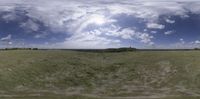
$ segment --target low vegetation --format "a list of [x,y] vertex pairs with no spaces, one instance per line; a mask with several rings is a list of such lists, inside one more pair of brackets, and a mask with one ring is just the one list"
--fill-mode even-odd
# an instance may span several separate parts
[[[1,99],[39,99],[42,97],[48,97],[40,99],[56,99],[58,98],[50,98],[48,95],[54,94],[65,97],[72,96],[67,99],[100,99],[109,98],[115,99],[116,97],[120,97],[152,99],[185,99],[178,96],[191,98],[184,98],[187,99],[197,99],[200,94],[200,51],[132,51],[118,52],[120,53],[104,52],[99,53],[93,52],[65,51],[59,50],[10,50],[6,51],[0,51],[0,95]],[[30,98],[24,98],[21,96],[27,96]],[[58,99],[63,99],[59,96]],[[169,98],[171,97],[178,97],[176,98]]]

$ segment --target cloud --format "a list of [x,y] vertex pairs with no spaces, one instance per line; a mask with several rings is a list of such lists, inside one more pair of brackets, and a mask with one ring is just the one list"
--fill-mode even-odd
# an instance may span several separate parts
[[164,29],[165,27],[165,26],[160,24],[154,23],[147,23],[147,28],[152,29]]
[[156,34],[158,32],[156,31],[151,31],[152,34]]
[[57,45],[59,45],[63,47],[76,48],[80,48],[78,47],[85,48],[98,48],[115,47],[120,47],[122,42],[121,41],[122,39],[127,40],[138,40],[146,45],[151,45],[155,43],[152,40],[153,36],[150,35],[146,33],[138,32],[132,28],[123,28],[123,29],[120,27],[112,24],[110,27],[98,28],[90,31],[84,32],[77,34],[72,35],[70,38],[66,38],[66,39],[64,42],[56,44]]
[[38,39],[41,38],[44,38],[49,35],[48,34],[47,32],[43,32],[39,34],[37,34],[33,37],[36,38]]
[[197,40],[193,43],[198,44],[200,44],[200,41],[198,40]]
[[12,35],[10,34],[5,37],[1,38],[1,41],[10,41],[12,37]]
[[168,31],[164,32],[165,35],[169,35],[174,33],[174,31]]
[[175,23],[175,20],[166,19],[165,21],[168,23],[172,24]]
[[103,33],[105,33],[105,35],[110,36],[119,37],[123,39],[132,39],[137,33],[137,32],[130,28],[127,28],[121,29],[119,26],[111,25],[111,27],[107,28],[100,28],[100,31]]
[[193,41],[189,42],[185,42],[184,39],[180,38],[178,42],[173,43],[166,45],[164,44],[160,45],[156,45],[157,48],[166,49],[188,49],[199,48],[200,46],[200,41],[198,40]]
[[[78,33],[82,32],[86,27],[87,29],[87,26],[91,24],[99,26],[97,25],[99,25],[112,23],[117,21],[113,19],[110,19],[107,17],[100,14],[101,15],[95,14],[91,14],[93,15],[88,15],[84,17],[80,18],[82,19],[76,19],[78,20],[77,24],[75,21],[74,26],[77,30],[74,32]],[[76,25],[79,24],[81,25]]]
[[[31,6],[26,6],[23,8],[21,8],[21,10],[25,10],[29,13],[25,14],[30,17],[41,21],[53,28],[63,29],[70,26],[75,27],[82,27],[80,26],[75,26],[78,25],[82,25],[83,21],[87,23],[86,21],[89,21],[93,15],[94,14],[102,16],[108,13],[106,16],[110,17],[115,15],[125,13],[123,14],[131,15],[135,16],[139,18],[143,18],[148,21],[152,20],[156,20],[158,19],[160,15],[167,14],[178,14],[182,15],[185,11],[182,7],[182,5],[176,2],[164,2],[166,3],[160,2],[138,2],[134,3],[133,4],[131,0],[123,1],[115,1],[115,3],[111,3],[105,4],[107,3],[102,3],[100,2],[105,2],[107,1],[102,1],[96,0],[88,2],[87,3],[80,0],[72,0],[68,1],[64,0],[58,0],[50,2],[48,0],[38,1],[40,0],[30,1],[16,0],[17,4],[21,4],[21,6],[26,5],[24,4],[29,5]],[[7,1],[7,4],[14,4],[8,1]],[[6,1],[4,0],[1,4],[6,3]],[[67,6],[64,4],[68,4]],[[18,5],[14,5],[12,6],[16,6]]]
[[40,26],[35,22],[33,20],[29,19],[29,20],[23,23],[21,23],[20,27],[21,27],[28,31],[34,31],[34,32],[39,30],[40,28]]
[[2,16],[2,19],[8,22],[9,21],[11,21],[16,20],[18,16],[14,13],[9,13],[11,14],[6,14]]
[[[2,18],[8,21],[15,20],[19,16],[14,12],[25,11],[24,15],[30,19],[25,22],[21,22],[21,27],[29,31],[33,31],[37,32],[42,28],[36,21],[40,22],[49,29],[54,32],[59,33],[65,33],[70,36],[65,36],[65,41],[57,43],[57,45],[67,47],[71,47],[80,46],[78,47],[94,46],[98,47],[99,45],[104,46],[110,46],[114,45],[118,46],[122,40],[137,40],[143,43],[148,44],[153,44],[152,39],[155,37],[151,35],[156,33],[156,31],[152,31],[151,33],[147,33],[147,29],[164,29],[166,25],[160,24],[159,19],[163,16],[174,16],[189,17],[187,12],[196,13],[200,13],[200,3],[196,2],[188,2],[184,0],[186,2],[177,2],[178,0],[170,0],[171,2],[166,1],[168,0],[156,0],[152,1],[146,0],[135,0],[134,2],[131,0],[123,0],[119,1],[113,0],[94,0],[90,1],[78,0],[25,0],[1,0],[0,4],[5,6],[0,6],[0,12],[10,12],[10,14],[3,15]],[[114,17],[122,14],[131,16],[140,20],[146,24],[146,31],[139,31],[131,27],[125,27],[115,24],[119,24],[117,19]],[[176,22],[168,17],[165,22],[172,24]],[[33,36],[36,38],[41,38],[45,36],[44,34],[37,34]],[[168,35],[172,33],[172,31],[168,31],[164,34]],[[108,27],[103,27],[104,24]]]
[[150,40],[154,37],[152,36],[150,36],[150,35],[146,33],[143,33],[139,35],[139,38],[142,40],[140,41],[144,43],[148,43],[152,44],[153,42]]
[[86,32],[79,35],[74,35],[71,37],[70,38],[66,38],[66,40],[64,42],[55,44],[54,46],[58,46],[64,48],[87,48],[85,49],[90,48],[103,48],[114,47],[118,47],[120,46],[119,42],[120,44],[120,40],[114,39],[109,39],[106,37],[100,36],[100,34],[96,32],[99,32],[97,31],[89,31],[91,32]]
[[120,27],[113,25],[112,24],[110,28],[106,28],[100,29],[101,32],[106,34],[108,36],[121,37],[119,38],[126,39],[133,39],[131,40],[135,39],[140,40],[140,42],[148,44],[153,42],[152,41],[151,39],[153,38],[153,36],[147,33],[139,32],[135,30],[137,29],[131,28],[125,28],[121,29]]
[[179,39],[181,44],[185,44],[185,42],[183,38],[181,38]]

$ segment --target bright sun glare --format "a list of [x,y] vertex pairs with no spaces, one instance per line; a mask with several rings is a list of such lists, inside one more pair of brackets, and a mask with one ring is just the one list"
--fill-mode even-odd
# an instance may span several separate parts
[[97,24],[97,25],[101,25],[107,22],[106,21],[106,20],[104,16],[96,15],[95,15],[91,17],[91,22]]

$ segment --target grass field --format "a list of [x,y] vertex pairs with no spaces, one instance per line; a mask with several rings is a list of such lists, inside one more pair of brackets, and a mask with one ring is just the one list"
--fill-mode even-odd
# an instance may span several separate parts
[[145,99],[199,99],[200,93],[200,51],[151,51],[122,52],[118,53],[98,52],[99,53],[91,52],[65,51],[53,50],[46,51],[38,50],[33,51],[29,50],[12,50],[8,51],[0,51],[0,98],[3,99],[71,99]]

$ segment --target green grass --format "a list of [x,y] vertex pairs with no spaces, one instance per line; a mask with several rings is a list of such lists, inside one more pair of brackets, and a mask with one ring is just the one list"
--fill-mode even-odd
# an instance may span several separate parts
[[[37,96],[33,97],[29,96],[30,97],[16,97],[2,98],[0,99],[132,99],[130,98],[96,98],[81,96]],[[167,98],[149,98],[150,99],[199,99],[200,97],[169,97]],[[140,99],[138,98],[131,98],[134,99]],[[143,98],[143,99],[147,99],[147,98]]]
[[[136,97],[140,96],[163,95],[177,95],[186,97],[187,96],[194,96],[200,94],[200,51],[171,51],[167,52],[163,51],[148,52],[142,51],[131,52],[109,53],[103,53],[67,51],[43,51],[39,50],[35,51],[21,50],[14,50],[10,51],[0,51],[0,95],[6,95],[40,93],[49,92],[47,93],[70,94],[88,94],[97,96],[114,97]],[[33,97],[29,97],[28,99],[36,99]],[[45,99],[51,99],[53,98],[48,97]],[[72,99],[80,99],[75,97],[76,98],[72,97]],[[196,98],[186,98],[189,99],[198,99]],[[52,99],[57,99],[56,96]],[[58,99],[63,99],[59,96]],[[21,99],[25,99],[27,98],[18,98]],[[178,98],[171,98],[174,99],[180,99]],[[41,99],[38,96],[37,99]]]
[[93,98],[81,96],[28,96],[30,97],[26,96],[28,97],[16,97],[10,98],[12,97],[6,98],[0,98],[3,99],[101,99],[99,98]]

